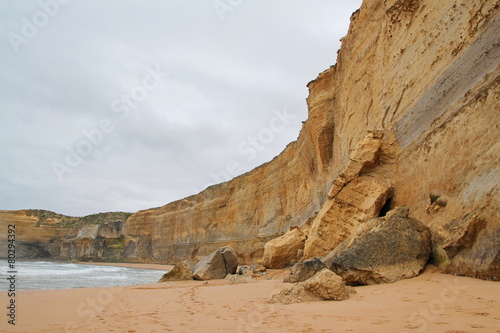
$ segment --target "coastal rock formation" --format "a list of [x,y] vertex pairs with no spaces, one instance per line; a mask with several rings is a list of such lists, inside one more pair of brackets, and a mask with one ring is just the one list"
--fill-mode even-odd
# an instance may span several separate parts
[[374,218],[358,226],[353,234],[349,237],[327,256],[323,260],[327,267],[339,275],[350,285],[361,285],[383,283],[391,283],[399,280],[416,276],[422,271],[429,258],[431,251],[431,236],[428,228],[419,221],[405,216],[398,212],[387,218]]
[[[17,258],[52,257],[59,259],[75,259],[84,260],[105,258],[109,260],[119,260],[128,254],[128,250],[125,244],[124,227],[125,222],[131,213],[114,212],[91,215],[83,217],[71,217],[43,210],[26,210],[22,211],[0,211],[0,249],[5,245],[7,225],[16,225],[16,250],[19,252]],[[0,251],[0,257],[8,252]]]
[[174,268],[169,272],[163,275],[163,277],[158,282],[176,281],[189,280],[193,280],[193,273],[194,265],[191,263],[185,260],[183,260],[174,266]]
[[229,283],[230,284],[236,284],[253,282],[254,281],[252,277],[253,276],[246,275],[232,274],[228,274],[225,278]]
[[264,248],[263,265],[268,268],[272,268],[276,269],[288,266],[298,259],[298,251],[304,248],[305,236],[298,228],[293,228],[284,235],[274,239],[266,243]]
[[345,185],[358,176],[361,172],[374,167],[378,164],[379,155],[379,151],[382,145],[383,131],[369,131],[363,140],[359,142],[356,148],[352,154],[348,163],[345,169],[337,178],[334,182],[328,194],[328,199],[333,199],[341,190]]
[[296,284],[291,288],[283,290],[278,294],[272,296],[270,303],[274,303],[289,304],[313,301],[335,300],[340,301],[348,299],[350,294],[355,292],[352,288],[348,287],[340,277],[325,267],[324,269],[319,272],[307,280]]
[[282,290],[281,292],[272,296],[269,303],[273,304],[278,303],[285,305],[306,302],[319,301],[323,301],[323,299],[310,293],[306,291],[303,285],[299,283],[290,288]]
[[[0,248],[5,245],[7,225],[13,223],[18,226],[17,239],[23,246],[39,248],[56,258],[99,259],[175,263],[185,259],[195,261],[228,244],[237,252],[242,263],[255,262],[263,257],[265,244],[295,226],[312,225],[304,249],[304,259],[325,255],[343,241],[365,219],[382,215],[395,206],[411,207],[412,216],[428,226],[432,235],[432,260],[442,271],[488,279],[498,279],[500,226],[500,152],[500,120],[498,109],[500,94],[500,12],[498,0],[439,1],[365,0],[360,9],[352,15],[349,31],[344,38],[335,64],[308,84],[308,117],[297,139],[273,160],[230,181],[210,187],[200,193],[161,207],[144,210],[116,220],[75,218],[33,211],[0,211]],[[429,202],[431,192],[440,194],[440,201]]]
[[294,264],[289,271],[289,275],[285,278],[283,282],[288,283],[292,283],[301,282],[306,280],[310,278],[320,271],[328,267],[318,258],[313,258],[306,261]]
[[325,255],[332,250],[351,234],[358,225],[370,218],[377,216],[382,208],[393,193],[393,189],[390,182],[385,182],[370,176],[361,176],[349,182],[334,198],[327,201],[313,222],[304,249],[304,258],[320,257]]
[[235,252],[231,248],[227,247],[223,247],[202,258],[195,266],[193,270],[193,278],[196,280],[202,280],[223,279],[229,274],[235,274],[237,269],[237,257]]
[[319,297],[324,300],[334,300],[339,301],[344,300],[349,298],[349,294],[352,293],[352,289],[347,286],[346,285],[341,277],[337,275],[329,269],[325,268],[306,281],[302,282],[305,290],[311,294]]
[[479,208],[472,211],[459,220],[453,220],[443,226],[439,231],[434,233],[434,242],[435,260],[438,264],[441,263],[441,267],[444,272],[452,274],[468,275],[479,278],[486,278],[500,281],[500,227],[492,225],[493,219],[498,218],[498,215],[487,215],[487,209]]
[[393,194],[392,184],[382,176],[375,177],[371,174],[364,176],[360,176],[361,173],[377,166],[379,157],[379,151],[382,143],[383,131],[369,131],[365,138],[359,142],[352,154],[345,169],[334,182],[328,194],[328,199],[321,210],[312,223],[304,249],[304,258],[308,258],[325,255],[343,241],[361,223],[370,218],[377,216],[386,202]]
[[236,272],[236,274],[241,275],[252,277],[259,277],[265,274],[266,274],[266,267],[263,266],[259,264],[252,264],[251,266],[245,265],[239,266]]

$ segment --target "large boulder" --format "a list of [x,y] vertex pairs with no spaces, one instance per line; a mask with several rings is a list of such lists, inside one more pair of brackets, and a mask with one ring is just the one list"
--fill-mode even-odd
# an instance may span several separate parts
[[307,302],[316,301],[323,301],[323,299],[308,292],[307,292],[302,284],[298,283],[291,288],[284,289],[280,293],[273,295],[269,303],[278,303],[286,305],[290,304]]
[[297,228],[293,228],[284,235],[280,237],[273,239],[265,244],[263,260],[263,265],[268,268],[279,269],[293,264],[297,259],[298,251],[304,248],[305,241],[306,237],[301,230]]
[[202,258],[195,266],[193,272],[193,278],[196,280],[201,280],[224,279],[227,274],[232,274],[236,273],[237,267],[237,256],[235,252],[229,247],[223,247]]
[[500,253],[499,249],[500,239],[500,225],[495,225],[499,219],[500,214],[496,211],[496,215],[489,213],[487,206],[473,210],[460,219],[453,219],[441,228],[434,228],[433,239],[433,261],[443,272],[451,274],[472,276],[473,277],[498,281],[500,280]]
[[325,300],[335,300],[340,301],[349,298],[349,294],[351,293],[351,288],[346,285],[342,278],[330,270],[325,268],[319,272],[309,279],[303,282],[302,283],[306,291]]
[[283,282],[288,283],[292,283],[301,282],[306,280],[312,277],[327,266],[318,258],[312,258],[312,259],[299,263],[294,264],[290,270],[289,275],[285,278]]
[[158,281],[161,282],[173,281],[192,280],[193,278],[193,264],[187,261],[182,261],[176,265],[175,266],[171,271],[163,275],[163,277]]
[[349,294],[356,292],[349,287],[348,287],[340,277],[328,269],[325,268],[307,280],[296,284],[291,288],[283,290],[278,294],[274,295],[271,299],[271,303],[289,304],[313,301],[334,300],[340,301],[349,298]]
[[226,275],[229,274],[235,274],[238,266],[238,261],[237,256],[234,250],[230,247],[226,246],[219,249],[220,252],[223,258],[226,271]]
[[361,285],[383,283],[391,283],[402,279],[414,277],[419,274],[427,262],[431,252],[431,238],[429,229],[418,220],[407,217],[408,210],[403,208],[397,211],[388,218],[374,218],[358,226],[352,235],[348,238],[323,259],[328,268],[344,278],[347,284],[354,285]]

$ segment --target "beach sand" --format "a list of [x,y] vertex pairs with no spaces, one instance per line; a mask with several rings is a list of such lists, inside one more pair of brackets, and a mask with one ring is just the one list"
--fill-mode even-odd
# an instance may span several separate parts
[[[441,274],[430,266],[421,276],[391,284],[354,287],[357,292],[347,300],[339,302],[335,301],[315,302],[287,305],[266,303],[272,295],[292,285],[281,283],[286,271],[270,271],[270,280],[264,278],[250,283],[230,285],[225,280],[172,282],[122,287],[18,292],[16,300],[16,326],[6,324],[8,319],[4,314],[0,323],[0,332],[117,332],[121,333],[144,332],[277,332],[444,332],[448,333],[477,332],[500,333],[500,283]],[[6,314],[7,294],[3,291],[0,295],[0,303]]]

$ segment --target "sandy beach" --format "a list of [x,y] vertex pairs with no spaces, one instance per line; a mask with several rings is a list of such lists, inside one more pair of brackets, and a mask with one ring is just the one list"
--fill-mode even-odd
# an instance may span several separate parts
[[[272,295],[292,285],[281,283],[286,270],[270,271],[267,278],[248,283],[230,285],[226,280],[172,282],[122,287],[17,292],[16,326],[8,325],[5,315],[0,325],[1,331],[24,332],[115,332],[119,333],[146,332],[347,332],[444,332],[448,333],[477,332],[500,332],[500,284],[471,278],[440,274],[432,267],[428,267],[424,273],[418,277],[390,284],[354,287],[357,292],[345,301],[312,302],[288,305],[266,303]],[[3,291],[0,295],[0,304],[7,304],[7,294]],[[150,268],[164,269],[165,265],[150,265]],[[138,267],[134,264],[124,264],[130,267]]]

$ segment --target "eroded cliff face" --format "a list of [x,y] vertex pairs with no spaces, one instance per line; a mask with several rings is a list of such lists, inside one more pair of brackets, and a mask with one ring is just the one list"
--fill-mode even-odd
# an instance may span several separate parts
[[[211,187],[201,193],[161,207],[138,212],[123,221],[119,233],[108,239],[119,239],[112,255],[123,260],[175,262],[186,258],[195,260],[225,245],[233,246],[242,262],[261,259],[265,242],[282,234],[293,226],[311,225],[303,259],[323,255],[345,239],[351,230],[365,220],[398,206],[409,206],[411,215],[430,227],[434,250],[431,259],[445,272],[488,278],[500,278],[500,245],[499,192],[500,168],[499,47],[500,26],[499,1],[487,0],[450,1],[410,0],[365,0],[360,10],[353,14],[348,35],[343,40],[336,64],[309,83],[308,117],[297,141],[292,143],[272,161],[231,181]],[[2,226],[16,217],[25,228],[27,240],[56,256],[78,257],[80,253],[103,258],[111,256],[99,251],[84,252],[89,248],[79,244],[77,252],[65,251],[63,238],[98,240],[99,227],[77,226],[70,230],[27,223],[28,218],[19,212],[0,212]],[[364,158],[366,152],[359,150],[369,133],[377,133],[376,159],[358,169],[355,160]],[[18,237],[22,242],[24,232],[18,230]],[[77,238],[85,234],[96,237]]]
[[51,257],[59,259],[72,259],[89,260],[96,259],[119,260],[127,255],[127,250],[123,233],[123,227],[127,218],[132,214],[120,212],[97,214],[79,218],[66,216],[43,210],[25,210],[21,211],[0,211],[0,257],[7,255],[7,231],[9,225],[15,225],[16,245],[16,258],[20,259],[29,258]]

